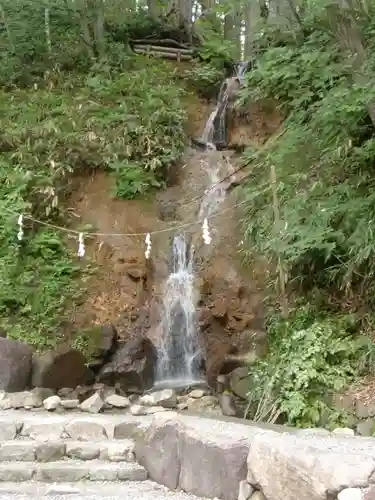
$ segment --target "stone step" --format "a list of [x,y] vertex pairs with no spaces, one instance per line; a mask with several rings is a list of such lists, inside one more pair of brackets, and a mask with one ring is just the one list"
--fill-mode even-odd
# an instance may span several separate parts
[[38,481],[49,483],[53,483],[87,481],[142,481],[146,480],[148,475],[146,470],[141,466],[135,463],[121,462],[112,463],[107,461],[101,460],[80,461],[74,460],[63,460],[59,461],[43,463],[39,462],[0,462],[0,482],[9,482]]
[[55,483],[55,484],[31,481],[19,482],[8,482],[0,483],[0,496],[1,500],[41,500],[39,499],[78,500],[84,499],[91,500],[123,500],[127,499],[136,500],[198,500],[196,496],[179,491],[173,492],[160,485],[147,480],[140,482],[108,482],[102,483],[86,481],[71,483]]
[[112,462],[127,462],[131,463],[135,462],[134,449],[134,442],[128,439],[113,441],[112,440],[93,442],[64,439],[49,441],[42,441],[25,439],[15,439],[10,441],[0,442],[0,462],[50,462],[68,458],[82,460],[86,461],[98,459],[105,460]]
[[151,423],[153,417],[147,416],[136,417],[125,415],[106,415],[84,416],[81,414],[73,413],[66,415],[57,415],[32,413],[23,411],[13,411],[11,412],[0,412],[0,441],[6,441],[18,438],[23,438],[45,440],[51,440],[67,438],[83,441],[100,441],[108,439],[115,439],[117,440],[128,439],[138,435],[140,429],[147,428]]

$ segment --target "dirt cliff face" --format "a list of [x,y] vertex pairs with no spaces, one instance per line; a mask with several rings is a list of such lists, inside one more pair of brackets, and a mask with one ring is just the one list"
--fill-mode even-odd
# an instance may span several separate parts
[[[213,244],[207,246],[203,245],[200,226],[197,222],[205,190],[209,184],[208,171],[213,166],[219,165],[218,171],[219,179],[234,172],[238,165],[238,160],[232,152],[213,152],[209,154],[188,149],[181,167],[178,183],[160,194],[152,201],[122,201],[112,197],[113,188],[111,179],[106,173],[97,173],[91,177],[78,179],[75,192],[69,204],[80,223],[91,224],[99,233],[144,233],[191,223],[184,231],[189,234],[196,249],[196,281],[199,299],[197,309],[202,344],[206,352],[206,364],[209,382],[214,385],[217,374],[229,371],[239,364],[238,359],[242,354],[250,352],[263,353],[266,344],[263,332],[263,306],[264,270],[259,262],[245,268],[238,257],[242,237],[239,228],[242,208],[232,209],[237,201],[235,194],[228,194],[218,207],[218,211],[227,210],[209,221]],[[103,237],[88,243],[88,255],[98,270],[85,284],[88,290],[83,305],[72,314],[71,329],[78,331],[94,324],[113,323],[122,337],[127,338],[146,334],[156,343],[161,334],[159,325],[164,284],[168,274],[173,231],[152,237],[151,260],[146,260],[144,255],[145,245],[144,236]],[[203,126],[207,111],[207,106],[201,116],[201,124],[196,117],[195,127]],[[231,184],[233,178],[228,181],[227,186]],[[263,139],[267,134],[263,131]]]

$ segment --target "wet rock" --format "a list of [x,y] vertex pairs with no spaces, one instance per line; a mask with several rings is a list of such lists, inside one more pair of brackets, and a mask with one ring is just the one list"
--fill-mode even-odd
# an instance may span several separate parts
[[81,411],[87,412],[90,413],[99,413],[102,409],[103,408],[105,403],[97,392],[89,398],[81,403],[79,407],[80,407]]
[[93,373],[86,367],[86,360],[82,353],[67,346],[62,346],[55,350],[51,351],[39,356],[34,356],[33,361],[32,386],[37,387],[45,387],[55,389],[67,388],[68,387],[74,388],[80,385],[90,384],[93,380]]
[[60,405],[61,400],[59,396],[55,395],[44,400],[43,403],[44,408],[48,411],[52,411],[57,409]]
[[26,389],[30,382],[32,363],[32,348],[26,344],[10,339],[0,337],[0,389],[9,392],[13,392],[22,391]]
[[177,403],[177,397],[175,392],[171,389],[164,389],[166,390],[157,391],[150,394],[146,394],[140,398],[139,403],[146,406],[158,406],[156,405],[162,406],[166,408],[175,408]]
[[102,367],[99,373],[98,380],[109,385],[120,384],[121,388],[127,392],[143,392],[152,387],[154,380],[154,369],[156,365],[157,356],[155,347],[149,339],[145,338],[135,338],[130,340],[120,347],[113,355],[108,363]]

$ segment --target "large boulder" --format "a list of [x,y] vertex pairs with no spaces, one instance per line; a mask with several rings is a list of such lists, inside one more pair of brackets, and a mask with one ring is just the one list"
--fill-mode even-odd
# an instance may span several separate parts
[[10,339],[0,337],[0,390],[3,390],[7,392],[15,392],[24,391],[29,384],[31,375],[33,350],[29,345]]
[[238,490],[241,481],[245,480],[247,472],[246,464],[250,443],[246,438],[247,430],[245,426],[236,432],[239,427],[226,422],[216,422],[210,419],[183,418],[169,411],[156,417],[151,425],[144,433],[139,435],[136,441],[135,453],[138,462],[146,468],[149,473],[150,479],[162,484],[171,489],[179,489],[204,498],[219,498],[225,500],[237,500]]
[[119,346],[118,350],[113,354],[109,362],[101,368],[98,377],[98,381],[112,386],[119,382],[122,389],[128,392],[142,392],[152,387],[154,382],[154,373],[157,359],[157,355],[155,347],[149,339],[144,337],[140,338],[135,338],[128,341]]
[[35,355],[33,359],[32,384],[35,387],[44,387],[58,390],[64,388],[74,388],[80,385],[87,385],[93,382],[93,374],[90,369],[86,366],[86,359],[82,353],[68,346],[61,346],[58,348],[41,355]]

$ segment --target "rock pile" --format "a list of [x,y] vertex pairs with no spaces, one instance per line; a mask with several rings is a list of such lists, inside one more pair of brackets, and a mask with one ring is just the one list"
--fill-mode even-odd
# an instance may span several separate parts
[[112,387],[97,383],[92,386],[80,387],[74,389],[64,388],[56,392],[49,388],[36,388],[26,391],[12,393],[0,392],[0,410],[20,409],[33,410],[45,410],[58,413],[77,410],[87,413],[95,414],[104,412],[119,413],[128,413],[135,416],[148,415],[164,411],[168,409],[188,410],[196,412],[202,412],[214,415],[222,415],[218,398],[201,389],[196,389],[179,396],[173,389],[166,389],[149,393],[142,396],[131,394],[127,396],[119,386]]

